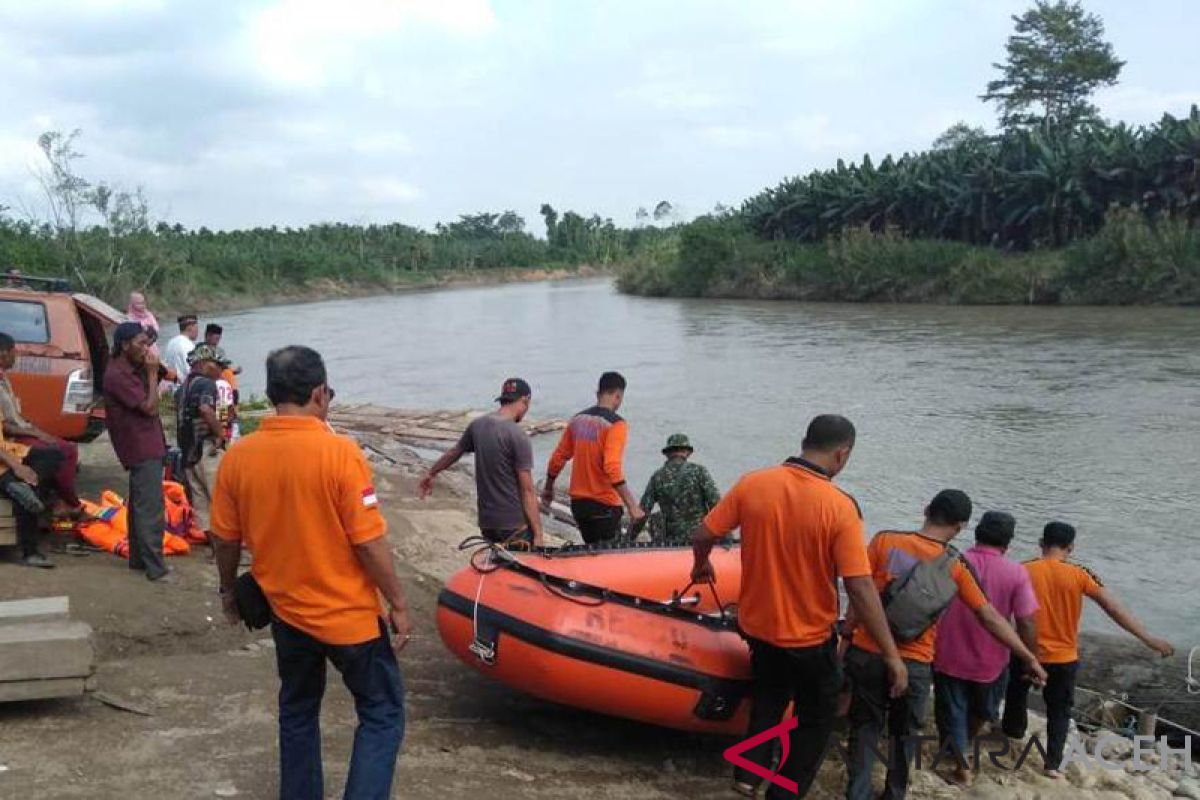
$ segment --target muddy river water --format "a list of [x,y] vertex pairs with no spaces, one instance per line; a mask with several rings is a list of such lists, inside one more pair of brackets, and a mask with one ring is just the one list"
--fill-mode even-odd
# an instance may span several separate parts
[[[590,404],[599,373],[619,369],[630,381],[623,414],[632,426],[626,469],[638,492],[660,460],[659,451],[669,433],[686,432],[723,489],[745,471],[777,462],[796,451],[805,423],[816,412],[842,412],[857,424],[860,442],[840,483],[861,501],[869,530],[918,526],[923,504],[941,487],[962,487],[981,509],[1009,509],[1019,520],[1014,555],[1032,558],[1041,526],[1050,519],[1068,520],[1081,531],[1076,553],[1143,618],[1182,647],[1200,644],[1200,310],[841,305],[632,298],[617,293],[607,281],[568,281],[427,292],[253,310],[225,316],[227,350],[245,368],[244,391],[263,393],[263,360],[271,348],[290,343],[307,343],[324,353],[340,400],[427,408],[487,408],[505,377],[520,374],[534,386],[534,417],[566,416]],[[554,441],[538,441],[539,475]],[[1087,627],[1110,627],[1093,613]]]

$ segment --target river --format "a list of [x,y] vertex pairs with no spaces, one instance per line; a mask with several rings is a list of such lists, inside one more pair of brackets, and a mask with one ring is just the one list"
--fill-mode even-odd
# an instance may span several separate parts
[[[1033,558],[1042,524],[1051,519],[1068,520],[1080,530],[1076,554],[1152,626],[1181,646],[1200,645],[1200,564],[1195,545],[1200,517],[1200,312],[1194,309],[969,307],[811,304],[633,298],[619,294],[607,281],[567,281],[426,292],[252,310],[223,317],[226,350],[245,367],[243,392],[263,393],[263,361],[270,349],[289,343],[307,343],[324,353],[340,400],[423,408],[488,408],[504,378],[520,374],[534,386],[534,417],[564,417],[591,404],[598,374],[616,368],[630,380],[623,414],[632,429],[626,468],[638,492],[659,462],[662,443],[671,432],[685,431],[723,489],[745,471],[772,464],[796,452],[807,420],[816,413],[839,412],[855,421],[859,443],[840,483],[860,500],[870,530],[919,526],[923,505],[939,488],[963,488],[979,509],[1008,509],[1019,519],[1015,556]],[[537,445],[539,476],[554,442],[542,436]],[[1112,629],[1092,610],[1086,620],[1088,628]]]

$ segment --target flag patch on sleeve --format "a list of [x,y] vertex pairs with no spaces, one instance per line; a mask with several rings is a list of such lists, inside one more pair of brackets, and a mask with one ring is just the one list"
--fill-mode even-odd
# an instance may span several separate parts
[[362,506],[370,508],[378,505],[378,499],[374,487],[367,487],[362,492]]

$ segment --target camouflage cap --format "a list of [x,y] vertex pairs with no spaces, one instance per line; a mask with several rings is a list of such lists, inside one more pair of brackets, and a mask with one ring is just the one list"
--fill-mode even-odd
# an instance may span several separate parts
[[228,366],[230,362],[221,348],[205,344],[197,345],[188,355],[187,360],[189,365],[194,365],[199,362],[204,361],[211,361],[223,367]]
[[668,437],[666,445],[662,451],[664,454],[678,450],[685,450],[692,451],[694,450],[687,435],[679,432]]

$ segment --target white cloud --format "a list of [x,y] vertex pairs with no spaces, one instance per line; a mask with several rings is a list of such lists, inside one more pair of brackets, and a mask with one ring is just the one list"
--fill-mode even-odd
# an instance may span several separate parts
[[1179,117],[1187,116],[1193,104],[1200,104],[1200,87],[1193,91],[1160,91],[1137,85],[1121,85],[1098,93],[1097,104],[1105,116],[1114,120],[1125,121],[1133,124],[1159,121],[1164,113],[1170,113]]
[[423,195],[417,186],[402,180],[391,178],[381,177],[364,179],[359,182],[359,187],[370,202],[378,204],[393,203],[411,203],[419,199]]
[[862,146],[864,139],[861,133],[834,129],[829,116],[823,113],[795,116],[785,124],[786,133],[803,148],[812,152],[823,152],[832,150],[850,152]]
[[266,78],[281,85],[309,89],[319,89],[347,79],[356,74],[372,54],[373,46],[404,47],[405,43],[396,39],[397,34],[406,29],[429,30],[454,37],[477,38],[491,33],[497,27],[497,18],[488,0],[319,0],[279,0],[252,17],[247,26],[247,46]]
[[704,80],[712,80],[704,72],[691,56],[679,53],[660,53],[642,62],[637,84],[617,92],[620,99],[630,99],[640,104],[667,111],[700,111],[714,109],[725,105],[729,102],[726,94],[715,90],[711,85],[702,85]]
[[413,153],[415,149],[410,139],[402,133],[394,131],[379,131],[381,132],[368,133],[355,137],[350,144],[352,149],[356,152],[364,154],[405,155]]
[[746,125],[711,125],[700,128],[699,135],[702,140],[717,148],[736,150],[752,148],[761,144],[766,140],[772,137],[773,131],[756,128]]

